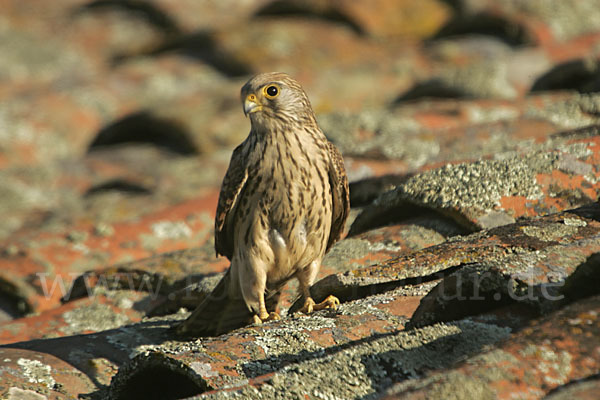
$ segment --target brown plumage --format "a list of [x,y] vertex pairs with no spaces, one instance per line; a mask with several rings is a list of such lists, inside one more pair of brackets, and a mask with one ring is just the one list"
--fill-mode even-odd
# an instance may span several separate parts
[[221,334],[249,323],[280,318],[274,311],[282,288],[289,279],[298,278],[302,293],[306,299],[304,312],[336,305],[338,300],[331,296],[322,304],[316,306],[310,297],[309,288],[316,276],[323,256],[341,236],[349,211],[349,196],[347,179],[341,155],[334,145],[328,141],[318,126],[308,98],[299,84],[285,73],[267,73],[253,77],[242,87],[241,94],[245,114],[249,115],[251,123],[250,135],[234,151],[222,185],[215,222],[215,248],[217,253],[226,256],[231,262],[231,266],[215,289],[187,320],[177,327],[178,333],[197,336],[209,336]]

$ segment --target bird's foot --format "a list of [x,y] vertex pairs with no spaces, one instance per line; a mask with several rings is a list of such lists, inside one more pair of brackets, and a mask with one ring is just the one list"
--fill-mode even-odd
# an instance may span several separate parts
[[308,297],[305,301],[304,306],[299,310],[305,314],[309,314],[314,311],[318,311],[323,309],[328,308],[335,310],[340,303],[339,299],[333,295],[329,295],[323,302],[316,304],[312,298]]
[[253,317],[253,323],[256,324],[261,324],[268,321],[280,320],[281,318],[278,313],[275,312],[267,313],[266,312],[260,316],[256,314]]

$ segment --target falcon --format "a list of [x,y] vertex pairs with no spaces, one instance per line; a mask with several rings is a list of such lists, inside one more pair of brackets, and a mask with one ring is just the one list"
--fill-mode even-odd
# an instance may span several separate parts
[[280,319],[275,311],[282,287],[292,278],[296,278],[305,301],[301,311],[307,313],[329,307],[334,309],[340,301],[332,295],[316,305],[309,290],[319,270],[323,256],[341,236],[349,213],[349,192],[347,178],[341,154],[333,144],[329,142],[319,127],[307,96],[298,82],[286,74],[274,72],[256,75],[241,88],[241,98],[245,115],[249,117],[251,124],[250,134],[233,152],[220,192],[215,221],[215,247],[217,255],[223,255],[231,261],[230,267],[212,292],[176,330],[180,334],[199,336],[216,336],[248,324]]

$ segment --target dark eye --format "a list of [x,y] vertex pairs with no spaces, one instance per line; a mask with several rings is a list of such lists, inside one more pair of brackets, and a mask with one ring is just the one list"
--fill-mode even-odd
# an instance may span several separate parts
[[272,98],[276,97],[279,93],[279,91],[278,87],[274,85],[269,85],[265,90],[267,97]]

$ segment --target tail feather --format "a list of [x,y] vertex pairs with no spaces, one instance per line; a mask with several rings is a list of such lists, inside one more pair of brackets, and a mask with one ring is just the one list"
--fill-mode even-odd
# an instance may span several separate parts
[[[217,336],[249,324],[256,312],[250,309],[242,297],[237,297],[233,298],[230,294],[231,277],[228,270],[213,290],[193,312],[185,321],[174,327],[175,332],[179,335],[189,337],[200,337]],[[268,290],[265,294],[265,299],[266,307],[269,312],[276,310],[281,292],[279,287],[277,290]]]
[[197,337],[216,336],[245,325],[249,322],[253,314],[248,308],[243,299],[232,298],[229,295],[229,286],[231,282],[229,270],[214,289],[192,313],[189,317],[175,328],[176,333],[183,336],[193,336]]

